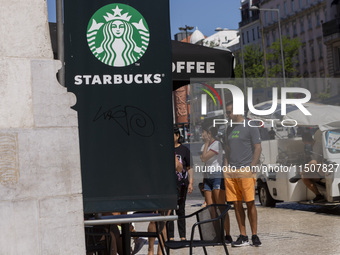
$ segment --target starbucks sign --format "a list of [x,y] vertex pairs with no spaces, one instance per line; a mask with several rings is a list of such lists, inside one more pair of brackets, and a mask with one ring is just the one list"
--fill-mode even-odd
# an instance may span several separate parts
[[97,59],[107,65],[117,67],[129,66],[139,60],[145,53],[148,47],[150,38],[149,29],[146,21],[142,15],[135,9],[129,5],[121,4],[109,4],[96,11],[89,21],[87,29],[87,40],[90,50]]
[[64,0],[65,24],[65,82],[67,89],[77,97],[76,104],[72,107],[78,114],[79,137],[84,213],[122,211],[144,211],[167,210],[176,208],[177,197],[173,137],[171,59],[172,61],[168,0],[119,0],[119,4],[113,0]]

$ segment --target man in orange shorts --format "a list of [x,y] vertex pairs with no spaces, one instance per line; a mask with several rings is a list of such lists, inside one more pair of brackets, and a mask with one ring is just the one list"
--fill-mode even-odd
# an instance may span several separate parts
[[261,153],[261,142],[260,133],[257,127],[252,127],[248,125],[248,121],[241,115],[234,115],[232,101],[226,105],[226,112],[232,126],[228,127],[228,136],[225,161],[228,171],[224,172],[227,202],[233,202],[237,221],[239,227],[240,235],[236,241],[232,243],[232,247],[237,247],[249,245],[248,237],[246,233],[245,220],[245,211],[243,207],[243,200],[245,201],[247,208],[249,221],[252,233],[252,245],[256,247],[261,246],[261,242],[257,234],[257,211],[255,205],[255,189],[256,173],[252,173],[252,167],[256,166],[259,160]]

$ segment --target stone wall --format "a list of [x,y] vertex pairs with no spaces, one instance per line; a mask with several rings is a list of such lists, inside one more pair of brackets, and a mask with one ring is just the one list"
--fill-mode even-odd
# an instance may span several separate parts
[[56,73],[61,65],[59,61],[54,61],[49,37],[46,0],[22,0],[10,1],[0,0],[0,165],[0,254],[8,255],[29,254],[85,254],[82,196],[81,183],[77,115],[70,107],[76,103],[76,98],[57,82]]

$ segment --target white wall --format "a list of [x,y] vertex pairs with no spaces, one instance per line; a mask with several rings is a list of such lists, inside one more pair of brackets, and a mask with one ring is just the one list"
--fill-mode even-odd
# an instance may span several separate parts
[[20,0],[12,1],[0,0],[0,165],[0,255],[37,254],[45,255],[52,254],[85,254],[82,198],[77,118],[77,113],[69,108],[77,102],[75,96],[69,93],[56,81],[56,73],[61,63],[53,60],[48,28],[46,0]]

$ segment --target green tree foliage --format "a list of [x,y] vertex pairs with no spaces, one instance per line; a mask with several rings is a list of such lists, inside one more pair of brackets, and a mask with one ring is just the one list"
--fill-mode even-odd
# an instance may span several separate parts
[[[285,74],[287,78],[291,78],[296,77],[296,65],[298,62],[298,57],[299,49],[302,44],[298,37],[292,39],[285,36],[282,37],[282,41],[284,56],[284,60]],[[268,71],[270,77],[282,77],[281,45],[279,40],[276,40],[270,47],[267,56],[268,61],[271,62],[271,66]]]
[[[245,74],[247,78],[255,78],[264,77],[264,73],[265,71],[263,63],[263,53],[258,45],[246,45],[243,52],[244,57],[245,69]],[[239,78],[243,77],[243,74],[242,63],[238,63],[235,67],[235,78]]]
[[[247,45],[244,49],[245,74],[247,78],[261,78],[265,77],[264,55],[259,46],[255,45]],[[291,78],[296,77],[296,64],[298,63],[298,59],[299,49],[302,44],[298,38],[292,39],[284,36],[282,39],[283,48],[285,65],[285,74],[287,78]],[[266,54],[268,73],[268,77],[275,78],[281,78],[282,76],[281,46],[279,40],[276,40],[270,47],[266,49],[267,54]],[[242,63],[238,63],[235,67],[235,78],[242,78],[243,76]],[[239,59],[243,59],[240,56]]]

